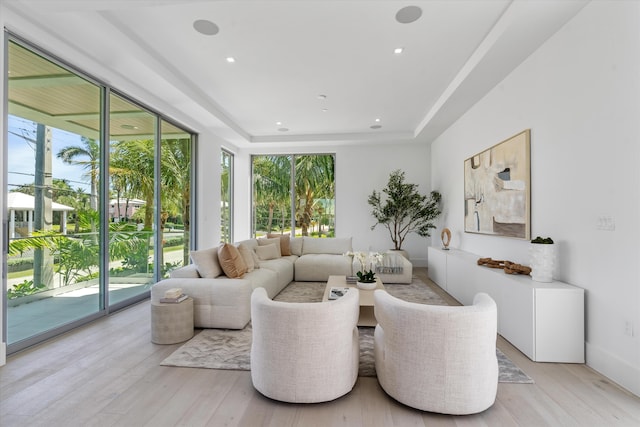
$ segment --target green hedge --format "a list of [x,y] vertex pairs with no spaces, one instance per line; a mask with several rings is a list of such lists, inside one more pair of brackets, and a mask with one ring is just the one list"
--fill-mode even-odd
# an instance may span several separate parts
[[34,261],[32,257],[24,257],[26,258],[8,259],[7,262],[7,269],[9,273],[29,270],[33,268],[33,263]]

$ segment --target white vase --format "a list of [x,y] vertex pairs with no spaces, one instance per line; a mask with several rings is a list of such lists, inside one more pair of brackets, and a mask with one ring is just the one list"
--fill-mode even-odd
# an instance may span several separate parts
[[377,284],[377,282],[373,282],[369,283],[357,281],[357,287],[358,289],[367,290],[372,290],[376,288]]
[[531,273],[532,280],[540,282],[552,282],[556,259],[556,248],[555,244],[546,244],[530,243],[530,266],[532,270]]

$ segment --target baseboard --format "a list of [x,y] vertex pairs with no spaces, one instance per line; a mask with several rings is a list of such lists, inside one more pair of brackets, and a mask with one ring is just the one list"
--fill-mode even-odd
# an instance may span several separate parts
[[625,361],[618,358],[599,347],[586,343],[586,357],[587,365],[600,373],[635,395],[640,397],[640,367],[632,365]]

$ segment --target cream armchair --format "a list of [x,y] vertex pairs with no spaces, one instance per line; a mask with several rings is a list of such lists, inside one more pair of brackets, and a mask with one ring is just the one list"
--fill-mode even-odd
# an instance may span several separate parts
[[376,290],[374,294],[375,314],[378,321],[374,337],[374,347],[375,365],[379,382],[386,393],[400,402],[417,409],[433,412],[458,415],[478,413],[492,406],[496,398],[498,379],[498,364],[496,354],[497,314],[496,304],[488,294],[477,293],[472,306],[440,306],[411,303],[395,298],[384,291]]
[[357,379],[359,360],[359,336],[357,326],[359,310],[359,297],[357,289],[351,289],[339,300],[317,303],[289,303],[270,300],[264,288],[256,288],[251,295],[251,311],[253,334],[251,353],[251,376],[254,387],[265,396],[276,400],[297,403],[323,402],[333,400],[351,391]]

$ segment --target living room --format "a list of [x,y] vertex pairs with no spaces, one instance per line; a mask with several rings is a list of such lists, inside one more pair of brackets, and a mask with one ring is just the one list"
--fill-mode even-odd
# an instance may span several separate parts
[[[180,107],[141,91],[131,81],[119,80],[113,84],[198,130],[197,174],[197,244],[201,249],[219,244],[219,219],[209,207],[219,205],[219,193],[210,189],[219,187],[219,170],[210,167],[212,159],[218,159],[221,147],[234,151],[234,240],[250,235],[250,156],[254,154],[303,153],[336,153],[336,218],[338,235],[354,237],[354,248],[385,250],[390,244],[383,230],[370,231],[372,220],[366,197],[372,190],[384,187],[390,171],[401,167],[409,181],[418,183],[424,193],[434,188],[443,194],[443,214],[438,221],[438,231],[447,226],[453,232],[451,246],[482,256],[528,263],[528,241],[465,233],[463,225],[463,160],[527,129],[531,129],[531,227],[533,235],[552,236],[559,246],[557,279],[585,289],[585,350],[587,365],[636,395],[640,395],[640,280],[637,218],[640,214],[639,183],[635,165],[640,155],[638,117],[640,110],[639,4],[634,1],[607,2],[587,2],[569,21],[507,75],[500,77],[493,88],[454,122],[434,135],[424,133],[405,141],[377,136],[368,140],[346,142],[338,140],[326,143],[286,141],[278,146],[266,143],[237,146],[206,125],[207,115],[190,109],[191,118]],[[79,66],[94,70],[101,68],[94,57],[80,55],[21,16],[2,10],[2,24]],[[413,237],[405,245],[416,267],[427,266],[427,246],[439,246],[437,237],[430,240]],[[355,176],[354,171],[373,164],[368,176]],[[600,227],[602,220],[615,223],[613,229]]]

